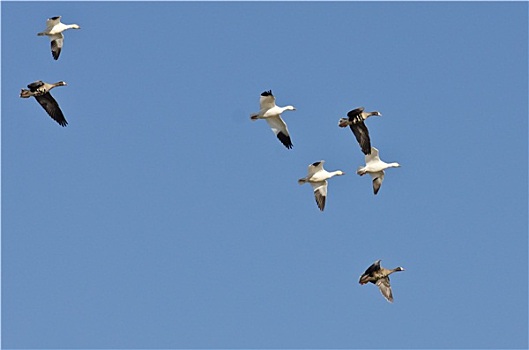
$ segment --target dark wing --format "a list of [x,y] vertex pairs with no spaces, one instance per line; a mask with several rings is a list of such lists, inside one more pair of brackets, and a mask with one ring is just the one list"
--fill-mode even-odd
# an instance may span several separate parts
[[348,112],[347,115],[350,121],[351,120],[352,122],[352,119],[357,117],[358,115],[364,111],[364,107],[361,107],[357,108]]
[[40,81],[36,81],[27,85],[28,89],[30,89],[31,92],[36,92],[38,88],[44,85],[44,82],[39,80]]
[[58,60],[63,44],[63,38],[58,38],[51,41],[51,47],[52,55],[55,60]]
[[293,145],[291,141],[291,140],[290,136],[285,134],[282,132],[278,132],[277,137],[284,146],[288,149],[292,149]]
[[369,282],[375,283],[373,278],[371,277],[374,277],[374,273],[380,270],[380,260],[377,260],[377,261],[367,268],[365,272],[361,275],[359,282],[361,284],[365,284]]
[[380,270],[380,260],[375,261],[370,267],[368,267],[364,273],[364,275],[370,275],[370,276],[375,272]]
[[50,93],[48,93],[38,96],[34,96],[39,103],[54,120],[60,125],[64,127],[68,124],[56,100],[52,97]]
[[364,154],[367,155],[371,153],[371,145],[370,141],[369,132],[364,122],[360,117],[350,125],[351,129]]

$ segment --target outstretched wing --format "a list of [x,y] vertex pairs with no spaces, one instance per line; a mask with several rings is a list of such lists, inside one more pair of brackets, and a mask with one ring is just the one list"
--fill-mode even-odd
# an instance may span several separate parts
[[349,126],[352,131],[364,154],[367,155],[371,153],[371,146],[369,132],[366,125],[365,125],[364,121],[359,118]]
[[368,173],[371,175],[373,184],[373,190],[375,195],[377,194],[382,184],[384,177],[385,174],[383,170],[382,171],[374,173]]
[[52,55],[55,60],[58,60],[60,54],[63,46],[63,41],[64,37],[62,33],[61,33],[50,36],[51,42],[51,49]]
[[271,128],[274,133],[283,145],[289,149],[293,147],[286,123],[282,119],[279,115],[271,117],[265,119]]
[[384,277],[386,278],[380,278],[376,283],[379,288],[381,293],[385,297],[388,302],[393,302],[392,289],[391,289],[389,277]]
[[49,92],[42,95],[34,96],[39,103],[46,111],[50,117],[56,121],[60,125],[64,127],[68,124],[56,100],[52,97]]
[[326,162],[322,160],[317,162],[316,162],[309,165],[308,168],[308,178],[309,178],[316,173],[322,170],[323,168],[323,164]]
[[379,156],[379,152],[377,148],[373,147],[371,147],[371,153],[366,155],[365,154],[365,158],[366,166],[368,163],[375,162],[379,162],[380,160]]
[[38,88],[39,88],[44,85],[44,82],[40,80],[31,83],[27,85],[28,89],[30,89],[31,92],[37,92]]
[[47,28],[51,28],[60,23],[60,20],[61,16],[57,16],[47,19],[46,24]]
[[358,108],[357,108],[348,112],[347,115],[350,121],[352,121],[357,117],[364,111],[364,107],[360,107]]
[[275,98],[273,95],[271,90],[267,91],[265,91],[261,94],[260,99],[260,106],[261,110],[265,109],[269,109],[275,106]]
[[327,192],[327,187],[328,183],[325,179],[324,181],[315,183],[311,183],[312,187],[313,187],[315,199],[318,207],[321,211],[323,211],[325,207]]
[[368,267],[364,273],[364,275],[371,275],[375,272],[379,270],[380,270],[380,264],[381,260],[376,260],[372,265]]

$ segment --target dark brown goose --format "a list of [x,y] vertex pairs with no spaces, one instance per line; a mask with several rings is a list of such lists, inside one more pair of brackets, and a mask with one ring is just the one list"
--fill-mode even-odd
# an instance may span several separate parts
[[378,286],[382,294],[388,302],[393,302],[392,288],[391,290],[389,275],[395,272],[400,271],[404,271],[404,268],[400,267],[395,268],[390,270],[380,266],[381,260],[377,260],[368,268],[360,278],[359,283],[362,285],[366,284],[370,282]]
[[369,132],[364,122],[368,117],[373,116],[382,116],[378,111],[368,112],[364,112],[364,107],[359,107],[347,113],[348,118],[340,118],[338,126],[344,128],[349,125],[351,129],[361,147],[363,153],[366,155],[370,154],[371,150],[371,146],[370,141]]
[[68,124],[56,100],[50,95],[50,90],[58,86],[63,86],[67,85],[64,81],[60,81],[52,84],[41,81],[36,81],[27,85],[30,90],[21,89],[20,96],[21,98],[25,98],[34,97],[50,116],[52,118],[60,125],[64,127]]

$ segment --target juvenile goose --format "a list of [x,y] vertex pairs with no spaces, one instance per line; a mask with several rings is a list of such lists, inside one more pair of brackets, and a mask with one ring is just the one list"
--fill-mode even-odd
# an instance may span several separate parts
[[58,104],[54,98],[50,95],[50,90],[58,86],[63,86],[67,85],[64,81],[60,81],[52,84],[41,81],[36,81],[27,85],[27,87],[31,90],[21,89],[20,96],[22,98],[28,98],[33,96],[52,118],[60,125],[64,127],[68,124]]
[[262,92],[260,99],[260,111],[251,115],[250,119],[254,121],[258,119],[265,119],[274,133],[283,145],[289,149],[293,147],[286,123],[281,119],[281,114],[286,110],[295,110],[295,107],[291,106],[280,107],[275,104],[275,98],[273,95],[271,90]]
[[348,118],[340,118],[338,126],[344,128],[349,125],[351,129],[356,138],[357,141],[361,147],[362,151],[365,155],[370,154],[371,150],[371,146],[370,141],[369,132],[364,122],[368,117],[373,116],[382,116],[378,111],[368,112],[364,112],[364,107],[359,107],[347,113]]
[[400,167],[400,164],[395,162],[391,163],[386,163],[382,161],[379,157],[379,150],[372,146],[370,154],[365,155],[365,160],[366,164],[364,167],[360,166],[357,170],[357,174],[361,176],[365,175],[367,172],[372,177],[373,181],[373,186],[374,194],[376,195],[380,188],[384,178],[385,172],[383,170],[392,167]]
[[359,283],[362,285],[366,284],[370,282],[378,286],[382,294],[388,302],[393,302],[392,289],[391,290],[389,275],[395,272],[400,271],[404,271],[404,268],[400,267],[395,268],[390,270],[380,266],[381,260],[377,260],[368,268],[360,278]]
[[313,188],[316,202],[319,209],[322,211],[324,210],[326,200],[328,183],[327,180],[336,175],[340,176],[346,174],[340,170],[329,172],[323,169],[324,160],[321,160],[312,164],[308,166],[308,175],[304,178],[299,179],[298,182],[301,185],[307,182],[309,182]]
[[61,16],[58,16],[50,18],[46,21],[46,28],[44,31],[37,34],[39,36],[48,36],[51,41],[51,47],[52,55],[55,60],[58,60],[63,44],[64,37],[62,32],[68,29],[80,29],[80,26],[76,24],[64,24],[60,22]]

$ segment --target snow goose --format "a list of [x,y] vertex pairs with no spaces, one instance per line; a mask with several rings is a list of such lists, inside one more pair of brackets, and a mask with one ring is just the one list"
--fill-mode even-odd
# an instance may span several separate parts
[[395,272],[404,271],[404,268],[400,267],[400,266],[390,270],[380,266],[381,260],[377,260],[368,268],[360,278],[359,283],[362,285],[366,284],[370,282],[378,286],[382,294],[388,302],[393,302],[392,288],[391,290],[389,275]]
[[62,32],[68,29],[80,29],[80,26],[76,24],[64,24],[60,22],[61,16],[58,16],[50,18],[46,21],[46,28],[44,31],[37,34],[39,36],[48,36],[51,41],[51,47],[52,55],[55,60],[58,60],[63,44],[64,37]]
[[50,90],[58,86],[63,86],[67,85],[64,81],[60,81],[52,84],[41,81],[36,81],[26,86],[31,90],[21,89],[20,96],[22,98],[28,98],[33,96],[52,118],[60,125],[64,127],[68,124],[58,104],[54,98],[50,95]]
[[373,116],[382,116],[378,111],[368,112],[364,112],[364,107],[359,107],[347,113],[348,118],[340,118],[338,126],[344,128],[350,126],[351,129],[361,147],[362,151],[365,155],[370,154],[371,148],[369,133],[367,128],[364,122],[368,117]]
[[374,194],[376,195],[380,188],[383,181],[385,175],[384,170],[391,167],[400,167],[400,164],[395,162],[391,163],[386,163],[382,161],[379,157],[379,150],[372,146],[370,154],[365,155],[365,160],[366,164],[364,167],[360,166],[357,171],[357,174],[361,176],[365,175],[367,172],[372,177],[373,181],[373,186]]
[[299,179],[298,182],[301,185],[308,182],[312,185],[314,191],[315,199],[318,207],[322,212],[324,209],[326,200],[328,183],[327,180],[336,175],[340,176],[346,174],[340,170],[329,172],[323,169],[324,160],[322,160],[311,164],[308,167],[308,175],[304,178]]
[[285,123],[281,117],[281,113],[287,110],[295,110],[295,107],[291,106],[280,107],[275,104],[275,98],[273,95],[271,90],[262,92],[260,99],[260,111],[251,115],[251,120],[265,119],[268,123],[274,133],[282,144],[289,149],[293,147],[286,123]]

